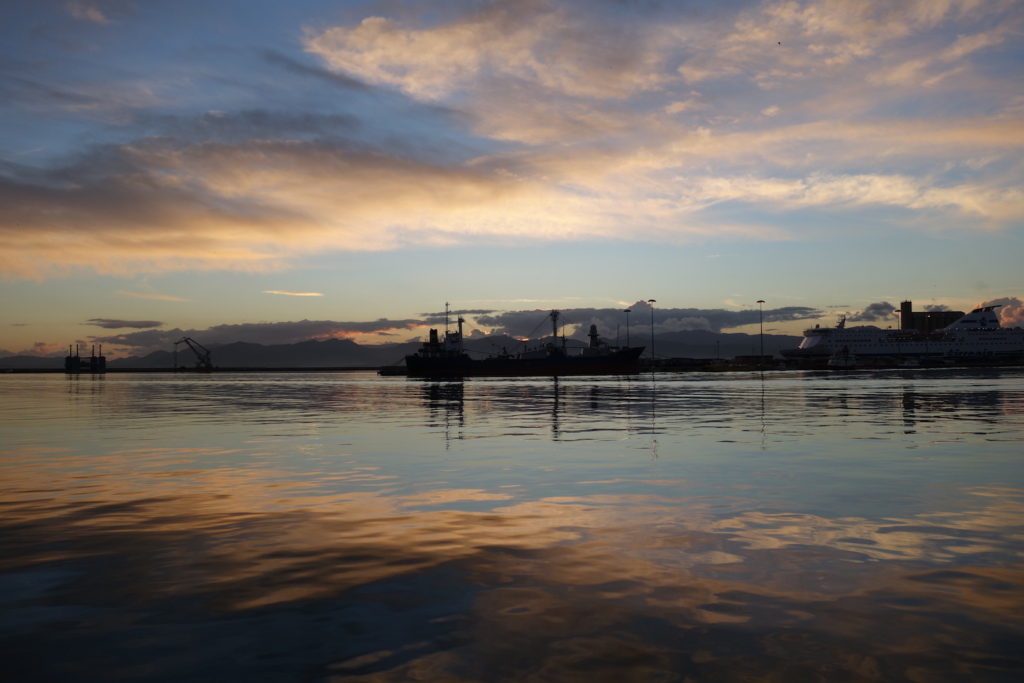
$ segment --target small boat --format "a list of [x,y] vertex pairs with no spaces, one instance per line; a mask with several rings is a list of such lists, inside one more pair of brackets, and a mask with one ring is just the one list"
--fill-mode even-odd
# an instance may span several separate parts
[[639,358],[645,347],[614,347],[599,338],[595,325],[590,325],[588,346],[574,349],[567,347],[564,334],[559,341],[558,330],[559,311],[551,311],[548,316],[552,320],[553,332],[552,340],[514,354],[504,350],[500,353],[477,359],[470,356],[463,344],[463,318],[457,318],[457,331],[446,330],[442,338],[436,329],[430,329],[428,339],[417,352],[405,357],[407,375],[413,377],[533,376],[549,376],[638,373],[640,369]]

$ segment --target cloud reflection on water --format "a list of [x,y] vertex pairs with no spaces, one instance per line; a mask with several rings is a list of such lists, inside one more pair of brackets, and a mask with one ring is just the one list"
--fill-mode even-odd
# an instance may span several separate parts
[[[39,436],[29,424],[0,455],[0,648],[16,677],[172,680],[187,678],[442,680],[685,680],[1010,680],[1024,670],[1017,646],[1024,627],[1024,491],[1014,483],[980,485],[956,468],[993,432],[1020,443],[1019,423],[990,424],[1022,402],[1020,391],[980,387],[971,398],[925,382],[874,387],[792,382],[610,382],[596,387],[574,382],[364,383],[360,380],[313,383],[285,379],[267,384],[228,381],[176,386],[108,383],[101,400],[107,433]],[[1008,458],[995,443],[981,462],[992,468]],[[654,435],[660,440],[657,462],[638,453]],[[78,430],[94,416],[69,402]],[[908,391],[915,433],[904,433]]]
[[[901,520],[832,519],[747,512],[716,521],[711,510],[668,497],[608,496],[528,501],[481,512],[423,508],[451,501],[508,498],[478,491],[438,490],[425,495],[358,494],[305,498],[290,491],[286,508],[268,504],[279,488],[253,473],[250,481],[228,476],[219,490],[189,495],[186,480],[168,480],[139,498],[109,477],[103,503],[85,503],[74,496],[8,507],[3,524],[3,572],[32,584],[40,574],[50,584],[37,595],[9,601],[5,621],[50,647],[77,648],[106,633],[103,649],[125,656],[119,643],[141,620],[162,648],[187,649],[194,640],[175,623],[201,631],[241,629],[240,637],[259,639],[297,619],[308,629],[325,619],[334,631],[359,631],[364,637],[325,644],[333,658],[319,674],[364,674],[397,681],[423,671],[451,679],[575,677],[591,671],[600,678],[691,675],[739,681],[759,670],[803,677],[865,677],[862,667],[909,679],[913,666],[969,674],[1015,670],[1022,662],[1001,643],[1020,631],[1023,589],[1020,535],[1000,536],[994,529],[1024,529],[1023,491],[978,492],[978,507],[937,524],[931,515]],[[975,559],[936,552],[943,543],[985,544]],[[76,605],[70,621],[65,612],[39,612],[60,605]],[[387,636],[395,628],[416,632],[414,638]],[[366,643],[395,645],[367,653]],[[201,650],[192,665],[208,667]],[[954,572],[937,568],[956,560]],[[270,657],[291,656],[271,647]],[[66,572],[55,580],[50,566]]]

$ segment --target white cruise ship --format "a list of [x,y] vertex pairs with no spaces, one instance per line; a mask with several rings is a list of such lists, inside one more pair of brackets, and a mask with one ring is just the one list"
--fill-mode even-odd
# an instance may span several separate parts
[[797,348],[783,351],[784,356],[791,359],[810,359],[825,360],[833,357],[856,358],[858,363],[878,364],[904,361],[975,362],[1024,361],[1024,328],[1002,328],[995,310],[997,305],[978,307],[944,328],[929,332],[910,329],[883,329],[872,326],[847,327],[843,318],[835,328],[814,328],[805,330],[803,339]]

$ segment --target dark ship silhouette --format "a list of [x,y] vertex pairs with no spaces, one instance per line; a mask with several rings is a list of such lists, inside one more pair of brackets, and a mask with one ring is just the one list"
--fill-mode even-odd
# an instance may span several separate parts
[[635,373],[639,371],[639,358],[645,347],[614,347],[599,338],[595,325],[590,325],[588,346],[580,348],[567,348],[565,336],[558,337],[559,311],[550,311],[549,316],[552,322],[553,340],[514,354],[507,351],[481,358],[471,358],[463,343],[463,317],[457,319],[458,331],[448,331],[447,314],[445,335],[441,338],[436,328],[430,330],[428,339],[416,353],[406,356],[405,361],[408,376],[438,378],[447,377],[500,376],[549,376]]

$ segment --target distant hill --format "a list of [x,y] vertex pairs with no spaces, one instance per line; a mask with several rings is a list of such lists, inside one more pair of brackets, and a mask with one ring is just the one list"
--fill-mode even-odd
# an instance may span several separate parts
[[21,355],[17,355],[0,358],[0,370],[6,370],[10,369],[17,370],[44,369],[59,369],[64,367],[64,361],[63,357],[48,357]]
[[[418,343],[375,345],[360,345],[350,340],[331,339],[321,341],[313,340],[281,345],[266,345],[244,342],[238,342],[211,348],[211,358],[215,367],[296,367],[300,368],[333,367],[376,367],[395,364],[418,347]],[[142,357],[131,357],[108,361],[108,368],[174,368],[174,353],[167,351],[157,351]],[[182,348],[178,351],[177,362],[178,366],[194,367],[196,359],[190,350]]]
[[[399,364],[419,347],[419,342],[412,342],[378,345],[361,345],[349,340],[332,339],[304,341],[292,344],[266,345],[244,342],[236,342],[210,349],[214,367],[287,367],[306,368],[329,367],[376,367]],[[674,357],[699,358],[730,357],[759,354],[760,336],[740,333],[717,333],[706,331],[683,331],[655,335],[655,353],[659,358]],[[471,357],[480,358],[507,350],[513,354],[523,349],[523,342],[507,336],[496,335],[466,341],[465,346]],[[157,351],[144,356],[109,360],[109,369],[169,369],[174,367],[174,354],[170,351]],[[58,369],[63,367],[63,358],[27,356],[11,356],[0,359],[0,370]],[[798,336],[765,334],[764,353],[778,356],[779,350],[796,347],[800,340]],[[194,366],[195,358],[189,349],[179,348],[177,362],[179,366]],[[651,337],[635,333],[630,340],[633,345],[649,345]],[[569,338],[569,347],[585,346],[585,340]]]
[[[751,355],[760,355],[760,336],[756,334],[734,333],[720,333],[696,330],[655,335],[655,352],[658,357],[723,358]],[[778,357],[781,350],[795,348],[803,337],[791,335],[779,335],[765,334],[763,339],[765,355],[773,355]],[[649,344],[650,336],[641,339],[642,344]]]

